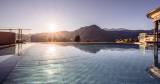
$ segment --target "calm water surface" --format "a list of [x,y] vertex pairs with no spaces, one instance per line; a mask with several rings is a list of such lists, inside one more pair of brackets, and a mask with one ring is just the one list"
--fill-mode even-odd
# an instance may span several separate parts
[[[5,81],[4,84],[160,84],[160,80],[153,78],[148,74],[147,69],[152,63],[153,65],[153,51],[151,50],[147,50],[141,49],[136,45],[132,45],[110,44],[61,44],[37,43],[33,43],[31,44],[25,44],[20,47],[23,48],[23,49],[20,55],[22,58],[17,64],[8,76]],[[10,50],[5,50],[8,51]]]

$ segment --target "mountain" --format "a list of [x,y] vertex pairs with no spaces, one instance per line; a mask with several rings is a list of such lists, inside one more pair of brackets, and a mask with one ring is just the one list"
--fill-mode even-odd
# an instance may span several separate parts
[[136,39],[137,41],[139,33],[146,33],[151,34],[152,32],[152,30],[128,30],[124,28],[114,29],[116,28],[112,29],[103,29],[96,25],[92,25],[88,26],[82,27],[74,31],[64,31],[52,33],[41,33],[32,35],[31,38],[32,41],[36,42],[43,41],[41,42],[52,41],[60,41],[64,42],[69,41],[74,41],[75,37],[75,36],[79,35],[82,42],[115,42],[115,40],[120,39],[129,39],[127,38]]
[[31,41],[34,42],[45,42],[52,41],[65,42],[72,41],[73,35],[72,37],[72,32],[66,31],[59,31],[61,32],[47,33],[41,33],[33,34],[31,37]]
[[105,35],[106,37],[110,35],[110,33],[108,33],[99,27],[100,26],[94,25],[92,25],[90,26],[83,27],[79,29],[74,31],[74,35],[75,35],[79,34],[81,39],[81,41],[86,41],[84,42],[89,41],[97,41],[95,42],[100,41],[104,41],[108,40],[108,41],[112,39],[108,38],[104,38]]
[[152,33],[152,31],[150,30],[128,30],[124,28],[114,29],[113,28],[111,32],[111,28],[110,30],[105,30],[96,25],[91,25],[89,26],[83,27],[79,29],[74,31],[75,35],[78,34],[80,35],[81,39],[81,40],[87,42],[85,41],[98,42],[107,42],[105,41],[109,42],[113,42],[117,39],[127,39],[129,38],[134,39],[138,39],[139,32],[140,33]]
[[121,28],[110,28],[112,29],[108,28],[103,28],[103,30],[110,31],[122,31],[127,30],[129,29]]

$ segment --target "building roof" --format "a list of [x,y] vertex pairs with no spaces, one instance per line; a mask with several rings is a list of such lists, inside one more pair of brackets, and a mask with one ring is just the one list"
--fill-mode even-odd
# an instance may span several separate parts
[[157,8],[153,10],[147,14],[147,17],[153,20],[154,21],[160,20],[160,7]]

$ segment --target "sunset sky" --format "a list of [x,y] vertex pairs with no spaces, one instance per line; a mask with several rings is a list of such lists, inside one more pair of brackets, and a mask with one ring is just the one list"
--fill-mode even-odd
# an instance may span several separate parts
[[19,28],[19,27],[32,29],[33,32],[56,31],[69,30],[74,30],[87,25],[96,24],[103,28],[117,28],[138,29],[151,29],[153,28],[153,24],[150,20],[146,18],[146,14],[151,10],[160,6],[160,0],[0,0],[0,28]]

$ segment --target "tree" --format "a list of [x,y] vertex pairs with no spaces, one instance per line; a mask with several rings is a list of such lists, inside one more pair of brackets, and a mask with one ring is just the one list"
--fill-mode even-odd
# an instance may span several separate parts
[[75,41],[76,42],[80,42],[80,40],[81,40],[79,35],[75,36],[74,42]]

